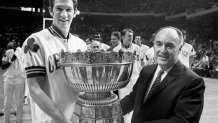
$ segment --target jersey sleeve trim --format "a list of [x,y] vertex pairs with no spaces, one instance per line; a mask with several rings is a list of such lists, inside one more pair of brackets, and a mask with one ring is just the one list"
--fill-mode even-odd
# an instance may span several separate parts
[[35,77],[40,76],[45,76],[46,72],[46,68],[41,66],[32,66],[30,67],[26,67],[25,69],[27,76],[27,78]]

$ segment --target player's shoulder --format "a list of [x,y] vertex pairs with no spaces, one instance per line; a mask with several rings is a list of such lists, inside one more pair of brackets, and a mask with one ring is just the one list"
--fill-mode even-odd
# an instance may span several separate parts
[[6,49],[6,54],[9,54],[14,53],[14,49],[8,49],[7,51]]
[[132,47],[136,50],[139,50],[140,49],[139,45],[132,43]]
[[192,48],[194,47],[190,44],[185,42],[184,46],[187,48],[193,49]]
[[52,34],[47,30],[49,29],[44,29],[40,31],[32,34],[32,36],[34,36],[40,38],[45,38],[43,39],[48,40],[53,37]]
[[142,44],[143,51],[144,50],[146,50],[147,51],[150,47],[146,45]]
[[109,48],[110,46],[104,43],[101,43],[102,46]]
[[154,52],[154,51],[153,47],[152,47],[148,49],[147,52],[148,53]]
[[51,37],[50,35],[51,35],[47,29],[43,29],[43,30],[33,33],[26,39],[24,43],[26,42],[26,43],[30,42],[28,43],[33,42],[33,43],[37,40],[39,43],[41,38],[42,40],[42,38],[48,41]]
[[122,48],[121,44],[121,42],[118,46],[114,47],[113,51],[117,52]]
[[70,33],[70,37],[69,40],[72,41],[85,44],[84,40],[78,37],[71,34]]
[[10,57],[13,56],[14,52],[15,54],[14,49],[8,49],[7,51],[6,49],[5,55],[6,57]]
[[87,46],[85,42],[85,41],[78,37],[71,34],[70,35],[70,36],[68,40],[68,46],[71,47],[72,52],[73,51],[81,50],[82,51],[86,51],[87,50]]
[[15,54],[20,53],[22,52],[22,48],[21,47],[17,47],[15,51]]
[[149,47],[150,49],[150,47],[144,44],[142,44],[142,46],[148,49]]
[[139,47],[137,44],[133,43],[132,42],[132,46],[135,47]]

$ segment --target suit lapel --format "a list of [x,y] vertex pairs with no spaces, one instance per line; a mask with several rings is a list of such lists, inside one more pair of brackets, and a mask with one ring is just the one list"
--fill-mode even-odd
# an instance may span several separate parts
[[150,66],[145,69],[143,74],[145,74],[143,75],[147,77],[142,77],[145,79],[142,80],[142,84],[139,86],[141,86],[141,90],[137,91],[141,93],[138,95],[142,95],[140,101],[141,101],[140,104],[143,104],[144,102],[145,94],[146,96],[149,86],[150,88],[151,81],[154,75],[155,71],[157,67],[157,64],[155,65]]
[[147,97],[146,101],[153,97],[154,96],[161,91],[170,84],[174,82],[174,79],[175,81],[180,72],[182,72],[182,65],[180,61],[178,61],[169,72],[159,85],[153,92],[152,95],[151,95],[148,97]]

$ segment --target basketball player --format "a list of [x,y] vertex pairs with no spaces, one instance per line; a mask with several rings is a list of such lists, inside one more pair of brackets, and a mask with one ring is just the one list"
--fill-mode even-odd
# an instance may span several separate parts
[[153,46],[147,50],[145,58],[146,60],[146,65],[151,65],[156,63],[156,60],[154,54],[154,50]]
[[142,68],[146,63],[146,59],[145,61],[146,57],[146,53],[149,48],[147,45],[142,44],[142,41],[141,36],[137,35],[136,37],[135,35],[135,41],[134,39],[135,44],[137,44],[140,48],[141,57],[140,60],[141,58],[141,62]]
[[180,61],[185,65],[185,66],[190,67],[191,63],[192,64],[194,57],[194,56],[196,53],[192,45],[187,43],[186,41],[185,43],[186,39],[186,33],[183,29],[182,34],[183,32],[183,43],[179,56],[178,56]]
[[[121,99],[127,95],[132,91],[132,88],[139,76],[139,75],[141,68],[141,63],[139,57],[140,59],[140,50],[139,46],[133,43],[133,31],[130,29],[123,29],[121,33],[121,42],[118,46],[113,49],[113,51],[118,52],[121,50],[123,50],[125,52],[131,52],[136,54],[136,59],[133,66],[133,70],[131,78],[129,83],[125,88],[118,90],[119,96],[120,100]],[[124,116],[124,119],[125,123],[129,123],[131,122],[132,112]]]
[[[151,65],[156,63],[156,59],[154,55],[154,50],[153,46],[149,48],[146,53],[145,59],[146,63],[145,61],[146,64],[144,65]],[[154,42],[154,38],[156,34],[157,33],[153,33],[150,39],[150,42]]]
[[121,33],[118,31],[113,31],[111,34],[111,44],[112,46],[111,47],[112,49],[120,44],[121,37]]
[[32,107],[34,108],[34,115],[32,113],[33,123],[67,123],[78,122],[73,118],[74,106],[75,102],[78,96],[78,93],[72,90],[68,85],[63,71],[58,63],[59,58],[59,54],[62,50],[66,51],[75,52],[79,50],[81,51],[85,51],[87,47],[85,42],[81,39],[72,35],[69,31],[70,31],[70,26],[72,21],[76,16],[78,1],[76,0],[49,0],[50,4],[49,10],[51,15],[53,19],[52,24],[48,29],[44,29],[29,36],[23,44],[23,49],[26,56],[27,61],[25,69],[27,74],[29,91],[31,98]]
[[94,35],[94,39],[95,41],[99,41],[101,45],[100,46],[100,50],[102,50],[106,51],[111,47],[107,45],[108,44],[103,43],[101,33],[99,32],[95,32]]
[[15,93],[16,107],[16,123],[22,123],[23,107],[24,88],[25,81],[26,79],[26,75],[25,75],[22,63],[23,63],[23,52],[21,48],[19,47],[16,48],[15,42],[9,42],[7,46],[7,50],[2,60],[3,62],[7,62],[11,64],[10,65],[7,69],[3,76],[4,76],[4,123],[9,123],[10,121],[10,111],[12,107],[14,93]]

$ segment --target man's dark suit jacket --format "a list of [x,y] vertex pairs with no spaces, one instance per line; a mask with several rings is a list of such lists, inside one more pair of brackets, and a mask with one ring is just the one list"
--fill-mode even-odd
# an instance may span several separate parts
[[188,68],[183,65],[179,60],[172,68],[169,72],[161,82],[159,86],[153,91],[152,95],[147,98],[145,102],[144,101],[145,94],[146,94],[149,87],[154,74],[157,67],[157,65],[146,66],[143,68],[137,81],[133,88],[132,92],[121,100],[121,107],[124,115],[128,113],[133,110],[133,114],[132,118],[131,123],[198,123],[202,112],[204,100],[204,95],[205,85],[203,79],[196,74]]

